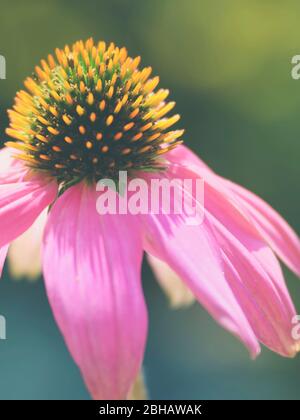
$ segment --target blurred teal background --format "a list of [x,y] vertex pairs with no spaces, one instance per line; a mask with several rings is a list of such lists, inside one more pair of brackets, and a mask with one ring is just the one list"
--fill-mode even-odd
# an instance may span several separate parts
[[[1,139],[5,140],[4,130],[7,125],[6,109],[11,106],[15,92],[22,86],[23,79],[32,72],[34,65],[56,47],[92,36],[97,40],[113,41],[118,45],[127,47],[131,55],[141,55],[143,65],[152,65],[155,73],[161,76],[161,86],[170,88],[182,118],[180,126],[186,128],[186,143],[217,171],[257,192],[278,209],[300,233],[300,166],[300,82],[291,78],[291,57],[300,53],[300,3],[296,1],[220,0],[158,0],[56,1],[46,2],[1,0],[0,53],[7,59],[7,80],[0,80],[0,116]],[[146,265],[144,271],[144,285],[150,313],[150,331],[145,362],[145,369],[151,398],[222,399],[300,399],[300,357],[290,360],[281,358],[265,349],[256,361],[251,361],[245,349],[232,337],[215,324],[199,305],[181,311],[172,311]],[[7,341],[0,341],[0,399],[89,399],[78,371],[66,349],[52,317],[45,294],[43,282],[30,283],[11,280],[6,269],[0,285],[0,313],[7,318]],[[300,311],[300,282],[291,274],[286,272],[289,287]]]

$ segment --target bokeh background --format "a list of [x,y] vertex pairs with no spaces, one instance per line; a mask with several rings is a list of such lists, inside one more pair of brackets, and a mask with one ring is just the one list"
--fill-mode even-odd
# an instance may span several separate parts
[[[54,0],[50,2],[1,0],[0,53],[7,59],[7,80],[0,80],[0,116],[1,140],[5,140],[4,130],[7,124],[6,109],[11,106],[15,92],[39,60],[54,49],[81,38],[103,39],[127,47],[131,55],[142,55],[143,65],[152,65],[155,73],[160,75],[162,86],[170,88],[178,110],[182,114],[181,126],[186,128],[186,143],[201,155],[215,170],[255,191],[277,208],[296,229],[300,232],[300,166],[300,82],[291,78],[291,57],[300,53],[299,1],[221,0],[108,0],[104,1]],[[300,399],[300,358],[284,359],[264,349],[257,361],[251,361],[243,346],[213,322],[201,307],[195,305],[189,309],[172,311],[148,268],[146,264],[143,270],[145,291],[150,311],[150,331],[145,362],[145,369],[151,398],[160,399],[263,399]],[[84,399],[89,398],[77,369],[67,351],[54,322],[45,294],[43,282],[28,283],[25,279],[17,282],[11,279],[6,269],[0,285],[0,313],[7,318],[7,341],[0,341],[0,399]],[[293,275],[285,271],[289,287],[300,311],[300,283]]]

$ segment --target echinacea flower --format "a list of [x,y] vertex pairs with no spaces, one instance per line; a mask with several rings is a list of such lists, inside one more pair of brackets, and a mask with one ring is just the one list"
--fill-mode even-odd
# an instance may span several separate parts
[[[9,111],[10,123],[7,134],[13,138],[0,153],[0,270],[3,265],[9,245],[32,226],[38,218],[46,219],[42,250],[43,270],[48,297],[56,320],[68,347],[83,376],[92,397],[98,399],[122,399],[127,397],[142,364],[147,333],[147,315],[140,275],[143,252],[147,252],[160,280],[166,271],[173,273],[176,282],[180,279],[188,287],[187,302],[195,297],[208,311],[216,321],[242,341],[254,358],[260,351],[260,342],[283,356],[295,356],[300,344],[291,335],[292,320],[296,312],[288,292],[275,252],[296,274],[300,274],[300,239],[277,213],[257,196],[215,174],[185,146],[180,145],[183,130],[168,130],[179,119],[178,115],[167,118],[167,114],[174,106],[173,102],[165,103],[169,91],[157,88],[158,77],[150,78],[151,68],[139,69],[140,58],[128,58],[126,49],[94,42],[90,38],[86,43],[80,42],[56,52],[56,59],[51,54],[35,70],[35,75],[25,81],[26,91],[18,91],[13,109]],[[96,183],[99,178],[116,179],[119,171],[127,171],[129,177],[134,178],[137,174],[149,183],[155,177],[170,179],[200,179],[204,180],[205,216],[201,225],[189,225],[184,215],[166,214],[98,214],[96,207],[97,196]],[[122,194],[115,192],[121,202]]]

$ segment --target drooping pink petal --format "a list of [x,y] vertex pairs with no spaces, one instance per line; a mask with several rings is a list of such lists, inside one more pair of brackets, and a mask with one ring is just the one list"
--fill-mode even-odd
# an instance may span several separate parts
[[254,220],[255,224],[261,235],[269,244],[286,265],[300,277],[300,240],[298,236],[287,223],[273,208],[260,198],[244,188],[232,182],[226,180],[226,183],[229,187],[238,197],[245,208]]
[[[206,210],[212,214],[216,220],[225,226],[226,230],[236,238],[251,254],[263,269],[275,288],[276,288],[282,302],[282,307],[287,310],[287,322],[289,328],[291,320],[295,313],[295,309],[287,289],[280,266],[272,251],[257,231],[251,220],[248,219],[249,216],[239,204],[235,197],[232,197],[231,192],[225,189],[220,184],[220,179],[214,180],[209,175],[207,184],[205,186],[205,204]],[[208,175],[202,173],[204,177]]]
[[[236,336],[247,346],[252,356],[254,357],[259,353],[260,348],[254,333],[239,303],[224,276],[224,269],[219,245],[209,222],[205,219],[200,226],[189,225],[184,215],[166,214],[158,214],[141,215],[144,233],[144,246],[146,251],[165,262],[186,284],[200,303],[204,306],[217,322]],[[153,177],[158,176],[154,173]]]
[[[288,292],[278,263],[272,252],[263,240],[245,211],[240,208],[238,200],[219,179],[211,172],[199,165],[190,164],[181,168],[181,175],[185,178],[202,176],[205,180],[205,201],[206,217],[214,227],[221,248],[226,277],[258,338],[273,350],[287,356],[294,355],[299,345],[292,340],[290,332],[292,319],[295,314],[295,310]],[[180,176],[180,155],[176,162],[176,175]]]
[[3,268],[7,254],[8,249],[8,245],[1,247],[0,250],[0,279],[1,277]]
[[298,347],[298,343],[294,341],[291,335],[291,330],[292,320],[296,312],[286,289],[280,269],[276,274],[276,278],[272,278],[271,274],[275,274],[272,267],[268,272],[265,268],[269,261],[261,261],[253,251],[251,253],[253,244],[245,245],[245,239],[240,239],[234,236],[224,225],[214,218],[212,221],[217,232],[217,236],[222,247],[223,256],[226,277],[250,322],[256,335],[260,341],[274,351],[284,356],[290,357],[296,354]]
[[189,149],[183,145],[168,154],[169,158],[174,164],[180,161],[180,165],[187,166],[191,164],[198,166],[201,170],[203,176],[203,171],[207,169],[206,176],[210,176],[218,183],[220,187],[227,189],[228,198],[231,196],[231,200],[237,202],[241,210],[248,214],[261,236],[271,247],[282,260],[296,275],[300,276],[300,238],[278,212],[274,210],[271,206],[262,199],[250,191],[239,185],[216,175],[204,162]]
[[139,371],[143,358],[147,327],[147,317],[140,276],[142,256],[141,238],[136,220],[129,215],[99,215],[96,210],[96,191],[82,183],[69,189],[60,197],[52,208],[46,230],[43,251],[43,269],[48,296],[56,319],[70,351],[81,371],[91,395],[96,399],[125,399]]
[[0,184],[0,247],[8,244],[28,229],[39,215],[47,206],[53,202],[57,194],[57,184],[39,176],[35,175],[30,175],[27,180],[5,184]]

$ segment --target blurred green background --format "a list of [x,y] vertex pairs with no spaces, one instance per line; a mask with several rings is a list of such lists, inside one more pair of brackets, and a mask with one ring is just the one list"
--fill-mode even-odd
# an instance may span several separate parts
[[[170,88],[182,117],[181,126],[186,128],[186,143],[217,171],[257,192],[278,209],[295,228],[300,231],[299,163],[300,149],[300,82],[291,78],[291,57],[300,53],[299,1],[219,0],[158,0],[54,1],[49,2],[1,0],[0,53],[7,59],[7,80],[0,80],[0,116],[1,139],[5,140],[4,130],[7,124],[6,109],[11,106],[14,95],[25,77],[31,73],[35,64],[55,48],[82,38],[103,39],[127,47],[131,55],[142,55],[143,65],[152,65],[155,73],[161,76],[161,86]],[[146,265],[144,271],[144,285],[150,313],[150,327],[145,366],[151,398],[224,399],[300,399],[300,357],[290,360],[281,358],[265,349],[256,361],[251,361],[241,344],[215,324],[198,304],[187,310],[172,311]],[[12,281],[6,269],[0,285],[0,313],[7,318],[7,341],[0,341],[0,399],[82,399],[89,398],[77,369],[67,351],[50,312],[42,281],[34,283]],[[300,282],[286,271],[287,281],[298,308],[300,308]]]

